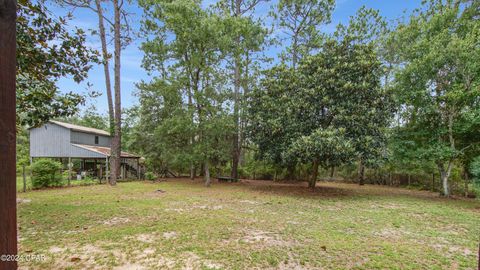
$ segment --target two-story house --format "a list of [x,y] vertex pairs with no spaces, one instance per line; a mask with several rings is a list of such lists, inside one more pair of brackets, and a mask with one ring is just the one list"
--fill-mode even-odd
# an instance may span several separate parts
[[[111,144],[112,138],[107,131],[51,120],[43,125],[35,128],[30,128],[30,157],[32,162],[36,158],[54,158],[59,160],[63,163],[71,164],[74,159],[80,160],[80,164],[79,168],[75,168],[77,172],[88,172],[97,177],[108,177],[108,164],[111,153]],[[121,178],[134,176],[140,177],[139,156],[121,151]]]

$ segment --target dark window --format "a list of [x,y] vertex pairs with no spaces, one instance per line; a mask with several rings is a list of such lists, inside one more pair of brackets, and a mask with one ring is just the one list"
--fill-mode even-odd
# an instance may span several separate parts
[[98,144],[99,142],[99,137],[97,136],[95,136],[95,144]]

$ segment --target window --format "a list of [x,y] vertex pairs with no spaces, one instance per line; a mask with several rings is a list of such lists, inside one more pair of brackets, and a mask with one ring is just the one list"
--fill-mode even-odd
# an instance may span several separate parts
[[97,136],[95,136],[95,144],[98,144],[99,142],[99,137]]

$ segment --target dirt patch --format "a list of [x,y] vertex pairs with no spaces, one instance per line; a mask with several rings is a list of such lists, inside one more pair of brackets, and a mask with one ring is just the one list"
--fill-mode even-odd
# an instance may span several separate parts
[[104,225],[110,226],[113,225],[117,225],[124,224],[130,222],[130,219],[128,218],[119,217],[115,217],[109,220],[106,220],[101,223]]
[[215,262],[211,260],[204,260],[196,254],[192,252],[187,252],[182,256],[183,258],[183,265],[181,269],[185,270],[202,269],[206,267],[210,269],[224,269],[224,267],[222,264]]
[[170,231],[172,232],[165,232],[163,233],[163,237],[168,240],[168,239],[172,239],[176,238],[178,234],[174,231]]
[[138,234],[140,235],[136,235],[135,239],[141,242],[148,243],[154,243],[156,240],[156,236],[153,234]]
[[292,246],[294,243],[290,241],[286,241],[281,238],[278,234],[271,232],[259,230],[250,230],[245,232],[243,237],[239,241],[251,244],[258,244],[269,247],[272,246]]
[[408,232],[396,229],[391,228],[387,229],[383,229],[379,231],[373,233],[375,236],[384,238],[389,239],[394,239],[392,240],[399,239],[400,239],[405,236],[404,235],[408,234]]
[[17,204],[28,203],[32,202],[31,201],[31,199],[27,199],[17,198]]
[[223,206],[221,205],[216,205],[212,206],[206,205],[194,205],[191,207],[195,209],[210,210],[218,210],[223,209]]
[[223,206],[221,205],[193,205],[188,208],[166,208],[165,211],[171,211],[179,213],[189,212],[195,209],[206,210],[219,210],[223,209]]
[[113,268],[115,270],[142,270],[147,269],[147,268],[139,264],[129,264],[131,263],[123,265],[122,266],[118,266]]
[[52,247],[50,247],[49,252],[50,253],[61,253],[65,251],[66,249],[67,248],[63,248],[54,246]]
[[405,209],[406,207],[399,204],[391,203],[386,203],[384,204],[374,204],[370,205],[370,208],[375,209]]
[[[96,245],[87,244],[83,246],[74,246],[61,248],[55,246],[50,248],[49,251],[54,257],[54,262],[50,269],[54,269],[86,268],[90,269],[103,269],[96,260],[101,257],[110,252],[114,252],[111,250],[105,250],[100,247]],[[120,252],[117,258],[118,261],[122,262],[124,258]]]
[[185,253],[184,258],[185,256],[184,266],[181,268],[184,270],[191,270],[200,268],[201,263],[200,262],[200,257],[194,253],[192,252],[187,252],[189,253]]
[[237,202],[244,204],[256,205],[260,204],[260,202],[249,200],[240,200]]

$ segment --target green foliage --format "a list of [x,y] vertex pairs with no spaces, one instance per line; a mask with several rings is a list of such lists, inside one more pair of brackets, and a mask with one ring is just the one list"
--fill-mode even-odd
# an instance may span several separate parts
[[82,113],[78,113],[70,117],[65,118],[61,119],[66,122],[83,126],[95,128],[103,130],[109,130],[108,123],[108,116],[100,114],[97,109],[95,105],[91,105],[86,108]]
[[21,170],[23,166],[27,166],[30,164],[29,145],[29,135],[28,130],[23,127],[21,127],[17,130],[16,139],[16,157],[17,171],[21,171]]
[[150,180],[155,180],[155,178],[156,178],[154,173],[150,172],[146,172],[145,175],[145,179]]
[[414,14],[407,23],[400,24],[389,39],[398,46],[395,52],[400,64],[395,75],[394,87],[400,107],[400,117],[402,124],[396,129],[397,137],[401,139],[400,145],[418,156],[424,162],[431,162],[436,164],[444,182],[444,193],[448,195],[448,179],[455,162],[478,142],[478,130],[480,119],[478,92],[480,65],[480,49],[478,42],[480,35],[480,22],[473,18],[478,5],[470,2],[460,7],[460,1],[425,1],[425,6]]
[[229,97],[225,85],[228,79],[221,67],[233,45],[232,37],[226,34],[238,25],[232,18],[221,16],[208,9],[203,9],[197,1],[141,1],[140,4],[145,7],[155,3],[154,9],[147,9],[146,18],[143,23],[143,30],[156,37],[141,44],[145,53],[144,66],[148,71],[160,71],[160,76],[155,77],[150,83],[139,84],[140,107],[139,112],[140,131],[135,135],[154,170],[159,171],[167,167],[184,170],[193,165],[213,163],[213,165],[225,162],[230,144],[226,139],[232,132],[233,121],[227,113],[228,109],[225,105]]
[[283,66],[276,67],[267,73],[261,88],[253,92],[250,110],[252,122],[250,133],[252,141],[258,145],[260,156],[277,163],[289,164],[299,162],[308,162],[319,161],[325,167],[347,163],[359,158],[368,165],[374,165],[382,156],[386,142],[385,129],[390,121],[393,110],[391,96],[380,87],[380,65],[372,46],[351,43],[347,40],[341,42],[331,41],[326,43],[319,54],[308,58],[301,62],[298,69],[294,71]]
[[480,156],[475,157],[471,163],[470,162],[469,170],[473,177],[476,184],[480,187]]
[[86,36],[83,30],[77,28],[72,32],[68,30],[67,23],[71,16],[61,17],[56,17],[47,10],[46,2],[42,0],[33,2],[27,0],[18,2],[17,37],[17,119],[20,124],[25,125],[35,126],[52,118],[72,115],[78,110],[77,106],[85,101],[83,96],[70,92],[64,94],[59,93],[56,83],[62,77],[71,76],[76,83],[85,80],[91,67],[90,62],[97,60],[95,51],[88,49],[85,45]]
[[333,166],[337,166],[351,161],[355,154],[352,141],[349,138],[345,137],[345,129],[336,129],[328,128],[326,129],[317,129],[307,136],[303,136],[293,142],[286,153],[285,152],[286,159],[298,159],[300,162],[307,163],[317,160],[322,167],[327,168]]
[[318,29],[323,24],[328,24],[331,18],[331,14],[335,5],[335,0],[279,0],[274,10],[271,11],[271,15],[275,20],[280,29],[287,35],[290,40],[290,45],[282,55],[283,62],[292,62],[292,67],[295,68],[298,61],[311,54],[312,50],[320,48],[325,37]]
[[33,188],[38,188],[58,186],[62,185],[62,176],[60,172],[62,167],[60,163],[49,159],[41,159],[34,162],[31,166],[32,177],[31,179]]

